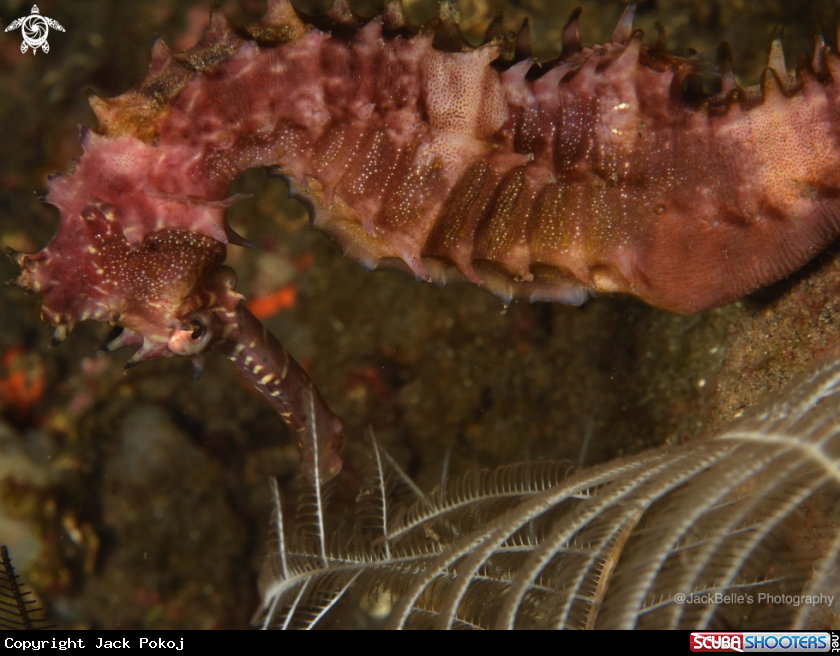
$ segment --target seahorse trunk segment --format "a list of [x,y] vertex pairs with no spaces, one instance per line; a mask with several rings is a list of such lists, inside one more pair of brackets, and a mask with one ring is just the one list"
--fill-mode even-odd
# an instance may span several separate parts
[[[97,319],[127,328],[119,345],[144,344],[133,360],[182,353],[197,362],[215,347],[234,357],[257,387],[270,374],[281,396],[266,395],[298,434],[305,423],[298,402],[309,381],[239,305],[230,270],[222,266],[227,242],[242,243],[225,223],[229,186],[246,168],[263,167],[285,178],[310,209],[313,225],[331,236],[348,256],[369,268],[393,267],[437,283],[470,281],[503,298],[581,303],[592,293],[627,292],[663,309],[685,314],[727,303],[795,271],[840,233],[840,57],[820,39],[790,75],[777,37],[759,86],[743,89],[736,84],[726,46],[718,51],[719,90],[705,91],[701,59],[667,54],[661,40],[649,48],[632,25],[635,2],[629,5],[608,43],[583,48],[575,12],[564,34],[562,57],[536,68],[526,29],[518,35],[490,32],[486,44],[474,49],[460,35],[453,3],[442,2],[441,16],[420,29],[407,24],[398,0],[389,1],[383,15],[363,21],[341,0],[327,16],[311,19],[296,12],[287,0],[270,0],[263,20],[234,30],[217,10],[202,43],[177,55],[157,40],[148,76],[116,99],[91,98],[100,132],[82,131],[84,154],[72,175],[52,178],[47,199],[62,211],[58,234],[41,253],[15,257],[24,270],[19,284],[43,295],[43,315],[61,338],[78,320]],[[335,471],[340,425],[317,397],[326,450],[322,464]],[[198,330],[211,317],[222,332]],[[253,374],[247,359],[266,369]]]
[[[333,414],[304,370],[288,353],[281,344],[241,303],[236,310],[236,318],[226,340],[216,349],[232,361],[249,382],[254,386],[280,415],[293,433],[301,451],[303,472],[310,481],[314,481],[314,468],[318,468],[321,480],[328,481],[340,472],[343,464],[338,455],[344,431],[343,421]],[[313,429],[317,439],[317,453],[313,450],[311,437]],[[314,408],[314,417],[307,417],[310,407]],[[310,405],[309,394],[313,398]]]

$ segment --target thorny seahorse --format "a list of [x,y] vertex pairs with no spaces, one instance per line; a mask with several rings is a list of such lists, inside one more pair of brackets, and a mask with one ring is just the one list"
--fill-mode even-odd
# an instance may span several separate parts
[[633,24],[635,1],[627,7],[608,43],[582,47],[575,11],[562,37],[562,56],[536,67],[526,26],[517,36],[491,24],[484,44],[473,49],[460,34],[454,2],[442,2],[440,16],[418,29],[407,22],[399,0],[390,0],[380,16],[363,21],[341,0],[326,17],[310,18],[294,10],[288,0],[269,0],[266,15],[255,24],[233,29],[217,9],[202,43],[178,55],[157,40],[148,76],[126,94],[110,99],[91,97],[99,131],[82,130],[83,153],[72,174],[51,178],[47,200],[61,211],[59,230],[47,247],[35,254],[12,253],[22,272],[15,283],[42,296],[42,315],[59,343],[78,322],[92,318],[124,329],[106,348],[140,345],[127,367],[157,356],[184,355],[200,369],[209,352],[217,349],[230,358],[288,423],[302,448],[304,473],[329,479],[339,471],[343,424],[313,390],[318,448],[307,447],[307,389],[315,389],[304,371],[244,307],[233,270],[223,265],[227,243],[246,245],[226,223],[229,186],[246,168],[264,167],[288,180],[292,194],[308,204],[313,225],[333,238],[348,256],[368,268],[393,267],[435,283],[470,281],[501,297],[580,304],[593,292],[632,294],[657,307],[684,314],[728,303],[799,268],[838,235],[840,57],[820,37],[792,74],[786,70],[780,37],[775,38],[759,85],[743,89],[735,82],[727,45],[718,50],[719,91],[706,92],[697,58],[668,55],[662,38],[649,47]]

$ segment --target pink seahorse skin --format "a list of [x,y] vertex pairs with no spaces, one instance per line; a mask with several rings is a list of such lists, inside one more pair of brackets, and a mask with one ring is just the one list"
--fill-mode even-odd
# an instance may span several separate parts
[[[449,10],[418,32],[405,22],[398,4],[391,2],[382,16],[364,23],[340,0],[327,19],[335,34],[306,24],[286,0],[272,0],[262,22],[234,31],[217,11],[202,44],[175,56],[158,40],[147,79],[118,98],[90,100],[100,122],[99,132],[82,131],[83,154],[72,175],[51,179],[47,200],[62,211],[58,234],[39,254],[14,256],[24,271],[18,283],[43,297],[43,319],[56,326],[59,339],[81,319],[105,320],[127,329],[112,346],[143,344],[132,362],[162,355],[186,355],[198,364],[214,348],[228,354],[302,438],[307,420],[300,404],[312,383],[278,343],[242,308],[232,272],[222,265],[228,240],[238,241],[225,223],[229,184],[246,169],[263,166],[284,177],[310,207],[313,224],[336,240],[347,255],[369,268],[392,267],[438,283],[470,281],[501,297],[581,303],[592,293],[626,292],[669,311],[689,313],[727,303],[795,271],[838,235],[840,58],[820,40],[790,76],[777,39],[759,87],[739,89],[721,49],[721,92],[704,94],[695,62],[642,45],[642,32],[632,30],[632,4],[608,43],[583,49],[578,39],[576,14],[565,32],[563,57],[537,70],[531,57],[510,65],[499,59],[513,50],[512,35],[473,49],[462,40]],[[328,478],[337,472],[342,425],[315,391],[319,473]],[[309,449],[306,468],[313,475],[314,452]]]

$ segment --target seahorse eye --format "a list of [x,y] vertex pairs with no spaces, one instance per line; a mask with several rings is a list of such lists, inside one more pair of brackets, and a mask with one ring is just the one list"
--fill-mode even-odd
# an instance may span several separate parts
[[169,350],[177,355],[190,356],[201,353],[210,346],[214,336],[213,323],[213,317],[207,312],[202,310],[191,313],[184,322],[183,329],[174,331],[168,341]]
[[205,332],[205,326],[200,322],[196,320],[193,320],[190,322],[193,327],[193,330],[191,334],[191,339],[195,341],[199,340],[203,336]]

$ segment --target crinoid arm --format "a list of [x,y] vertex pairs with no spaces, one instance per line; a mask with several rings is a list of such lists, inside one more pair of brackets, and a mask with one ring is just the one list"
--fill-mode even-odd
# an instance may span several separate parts
[[[733,631],[827,629],[836,622],[840,533],[840,359],[817,367],[710,438],[677,447],[664,447],[570,474],[564,463],[532,462],[472,473],[405,504],[394,499],[378,445],[373,444],[375,492],[362,498],[358,518],[381,517],[381,521],[356,524],[315,541],[299,533],[284,531],[280,501],[275,492],[274,536],[260,581],[262,601],[253,623],[264,628],[333,628],[342,616],[333,612],[345,598],[374,609],[390,628],[492,629],[595,628],[715,629],[724,626]],[[318,505],[322,525],[329,520],[329,510]]]
[[27,630],[53,628],[45,625],[45,620],[38,615],[43,612],[43,608],[38,608],[36,600],[31,598],[32,593],[26,589],[19,581],[20,576],[15,573],[8,547],[0,545],[0,628],[14,630]]

